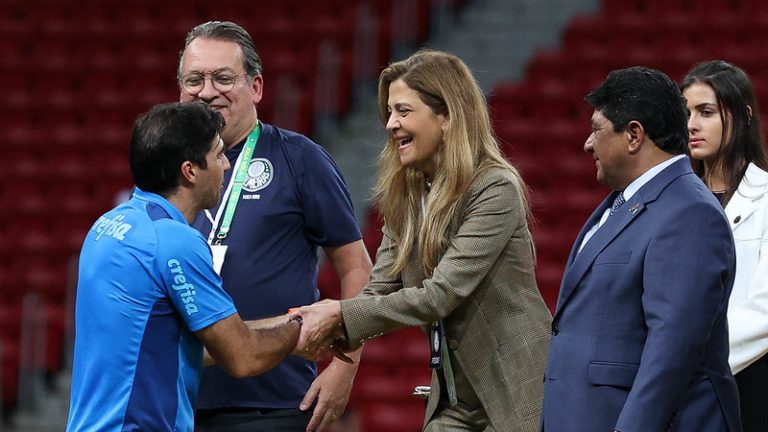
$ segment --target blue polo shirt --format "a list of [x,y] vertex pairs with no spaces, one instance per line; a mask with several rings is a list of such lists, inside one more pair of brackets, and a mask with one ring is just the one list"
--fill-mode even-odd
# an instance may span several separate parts
[[[362,237],[355,218],[347,186],[337,166],[324,149],[304,136],[262,123],[262,130],[248,168],[248,172],[229,233],[224,243],[228,247],[221,273],[226,288],[243,319],[256,319],[285,313],[289,307],[311,304],[317,300],[318,248],[341,246],[358,240]],[[217,367],[206,368],[201,385],[198,409],[232,407],[297,408],[316,375],[316,365],[295,356],[290,356],[274,369],[260,376],[239,380],[231,377]],[[202,212],[192,224],[208,238],[217,209],[212,209],[208,215]],[[226,173],[225,186],[229,181],[243,147],[243,142],[225,152],[233,168]]]
[[233,303],[221,287],[221,278],[213,271],[210,247],[199,232],[191,228],[180,211],[163,197],[136,189],[132,198],[100,217],[87,234],[80,254],[75,323],[76,334],[68,431],[121,431],[125,430],[192,431],[195,405],[203,361],[203,345],[193,333],[236,313]]

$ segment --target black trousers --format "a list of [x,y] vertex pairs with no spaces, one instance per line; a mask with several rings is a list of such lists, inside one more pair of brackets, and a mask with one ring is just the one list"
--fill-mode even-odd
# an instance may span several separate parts
[[238,408],[234,409],[224,409],[202,410],[197,411],[195,417],[195,432],[242,432],[263,431],[286,432],[304,432],[312,415],[312,410],[302,411],[295,409],[263,409]]
[[743,428],[743,432],[764,432],[768,431],[768,354],[735,375],[739,390],[741,413]]

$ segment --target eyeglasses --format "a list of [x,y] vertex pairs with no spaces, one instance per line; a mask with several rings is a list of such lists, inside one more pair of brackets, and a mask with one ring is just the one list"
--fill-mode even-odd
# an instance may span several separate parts
[[192,72],[181,77],[180,84],[184,91],[192,95],[196,95],[201,92],[204,87],[206,79],[209,79],[216,90],[221,93],[225,93],[232,90],[238,78],[247,76],[247,74],[234,74],[225,70],[216,70],[218,71]]

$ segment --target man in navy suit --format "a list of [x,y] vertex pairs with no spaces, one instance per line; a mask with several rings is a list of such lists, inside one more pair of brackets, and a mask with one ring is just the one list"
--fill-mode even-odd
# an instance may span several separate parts
[[611,72],[603,83],[584,98],[594,107],[591,132],[583,149],[595,159],[598,181],[614,189],[592,214],[577,237],[566,266],[552,328],[552,339],[546,376],[542,428],[545,432],[654,432],[667,430],[689,432],[740,431],[737,387],[728,365],[727,306],[735,271],[735,256],[731,232],[720,204],[692,171],[687,155],[686,105],[676,85],[663,73],[648,68],[636,67]]

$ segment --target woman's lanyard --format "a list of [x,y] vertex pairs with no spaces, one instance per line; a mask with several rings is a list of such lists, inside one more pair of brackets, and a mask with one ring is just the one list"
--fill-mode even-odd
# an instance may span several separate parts
[[[432,323],[430,329],[430,369],[441,369],[445,380],[448,399],[451,406],[457,406],[457,396],[455,384],[455,379],[450,359],[450,355],[447,346],[443,320],[439,320]],[[423,195],[421,200],[422,212],[422,224],[426,214],[426,199]],[[442,259],[442,253],[438,258],[438,262]]]
[[243,184],[246,178],[252,156],[261,131],[260,123],[258,122],[253,131],[248,136],[246,142],[236,162],[236,169],[230,178],[230,182],[225,193],[225,199],[219,207],[215,218],[212,218],[209,210],[205,210],[205,213],[212,225],[208,240],[209,245],[222,245],[231,228],[232,220],[242,192]]

